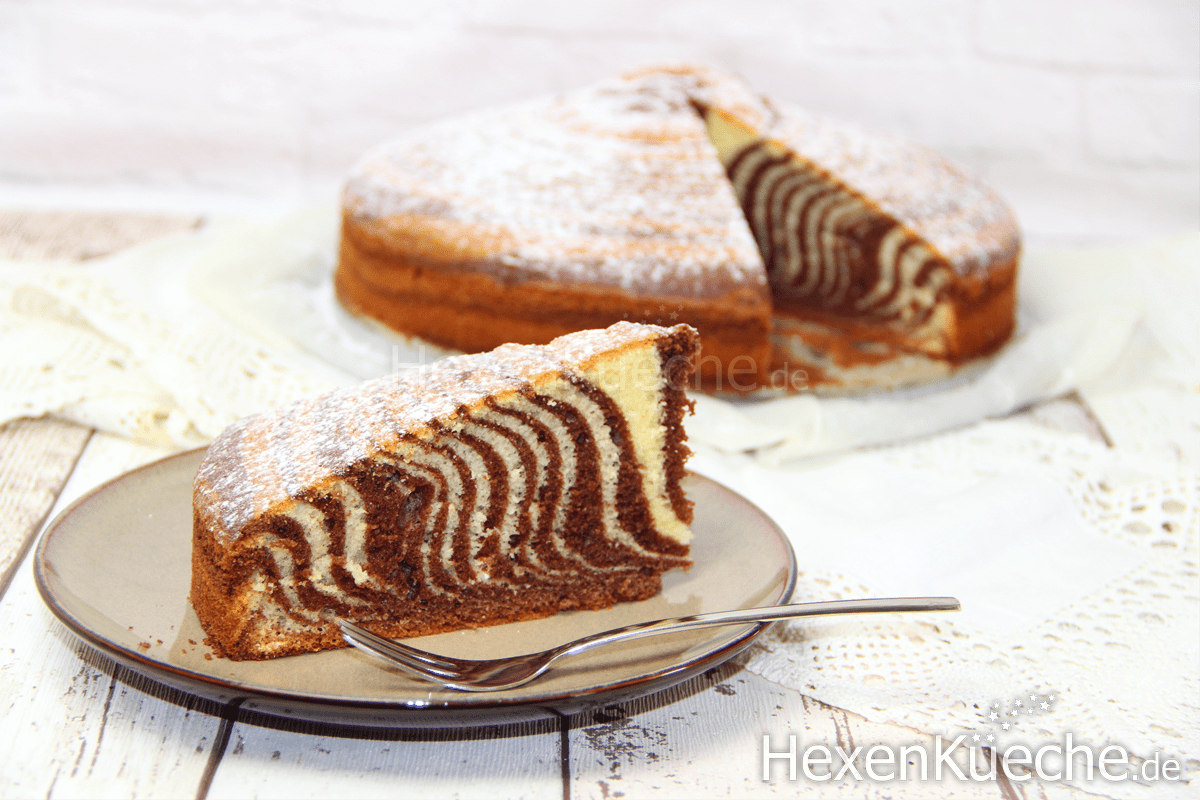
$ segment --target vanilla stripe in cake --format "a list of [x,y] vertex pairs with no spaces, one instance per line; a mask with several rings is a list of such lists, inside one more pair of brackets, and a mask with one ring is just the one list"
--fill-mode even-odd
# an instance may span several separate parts
[[192,601],[216,651],[234,659],[259,659],[342,645],[332,615],[347,616],[391,637],[409,636],[541,616],[572,608],[596,608],[657,593],[663,570],[687,564],[691,509],[678,484],[684,474],[683,387],[691,374],[698,344],[693,330],[621,323],[606,330],[568,335],[545,347],[506,345],[491,353],[447,359],[422,375],[392,376],[239,422],[214,441],[196,477]]

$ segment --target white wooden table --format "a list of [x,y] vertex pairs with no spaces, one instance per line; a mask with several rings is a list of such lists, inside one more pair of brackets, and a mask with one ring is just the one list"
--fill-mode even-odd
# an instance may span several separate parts
[[[874,783],[847,779],[821,784],[790,780],[777,763],[769,781],[763,781],[763,735],[770,734],[780,748],[788,734],[853,750],[859,743],[914,742],[915,731],[875,724],[759,678],[730,662],[664,692],[616,706],[536,722],[447,729],[369,728],[275,718],[191,696],[118,665],[70,634],[40,602],[30,566],[30,547],[48,519],[92,486],[166,453],[55,420],[21,420],[0,429],[0,797],[496,797],[596,798],[725,797],[917,797],[1056,798],[1082,794],[1061,785],[1000,780],[986,783]],[[159,218],[0,213],[0,255],[86,257],[197,222]],[[1067,398],[1024,412],[1039,423],[1104,436],[1080,404]]]

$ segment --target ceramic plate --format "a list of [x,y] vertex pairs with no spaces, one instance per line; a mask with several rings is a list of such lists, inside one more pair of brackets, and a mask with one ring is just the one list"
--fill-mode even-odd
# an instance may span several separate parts
[[[43,535],[34,558],[37,585],[50,610],[77,635],[122,663],[158,681],[216,701],[279,716],[376,725],[456,725],[546,716],[551,710],[566,714],[663,689],[719,664],[746,647],[764,626],[752,625],[696,630],[614,645],[565,661],[537,682],[512,690],[485,694],[450,691],[408,677],[355,650],[345,649],[258,662],[235,662],[213,656],[189,602],[192,480],[203,453],[200,449],[163,459],[103,484],[62,512]],[[590,633],[647,620],[788,602],[795,583],[795,559],[785,536],[769,517],[743,497],[709,479],[690,475],[685,488],[695,503],[693,568],[664,575],[664,592],[652,599],[599,611],[568,612],[545,619],[413,639],[415,645],[448,655],[488,657],[538,650]]]

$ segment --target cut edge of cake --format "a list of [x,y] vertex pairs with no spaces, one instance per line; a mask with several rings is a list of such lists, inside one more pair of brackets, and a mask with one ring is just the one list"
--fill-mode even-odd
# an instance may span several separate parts
[[[709,136],[728,174],[763,257],[774,304],[772,331],[773,374],[785,374],[792,386],[830,393],[910,386],[948,378],[965,366],[991,356],[1010,339],[1015,326],[1016,276],[1021,241],[1013,214],[994,193],[929,149],[789,106],[748,118],[740,108],[698,102]],[[836,269],[845,242],[855,242],[837,231],[836,226],[874,229],[878,242],[870,259],[878,277],[868,291],[854,297],[855,269]],[[872,170],[886,169],[877,154],[861,156],[883,147],[894,148],[898,163],[889,167],[904,173],[904,196],[886,196]],[[805,146],[831,150],[836,135],[850,177],[834,174],[823,160],[810,158]],[[977,231],[967,246],[964,231]],[[954,192],[939,192],[943,185],[956,187]],[[955,203],[968,194],[972,202]]]

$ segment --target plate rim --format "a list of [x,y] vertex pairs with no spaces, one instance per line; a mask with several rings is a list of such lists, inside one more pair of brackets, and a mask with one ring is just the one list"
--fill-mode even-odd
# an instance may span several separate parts
[[[379,712],[395,714],[439,712],[457,715],[532,707],[551,708],[564,704],[579,706],[597,705],[623,690],[645,686],[646,692],[634,692],[633,697],[657,692],[732,658],[751,644],[771,623],[749,623],[747,631],[710,652],[652,672],[574,692],[563,692],[532,697],[498,696],[499,693],[460,693],[437,700],[339,698],[285,691],[229,679],[152,659],[103,636],[77,617],[56,594],[46,573],[46,551],[56,531],[79,507],[143,471],[163,468],[169,461],[191,459],[208,449],[206,445],[161,457],[117,475],[88,490],[62,509],[42,530],[32,558],[35,584],[43,603],[58,621],[85,643],[146,677],[201,697],[229,696],[272,703],[288,703],[292,712],[297,705],[352,712]],[[789,538],[770,515],[739,493],[711,477],[689,470],[686,476],[712,485],[758,512],[778,538],[786,558],[786,578],[778,603],[790,602],[796,587],[799,566]],[[271,716],[271,708],[254,708]]]

